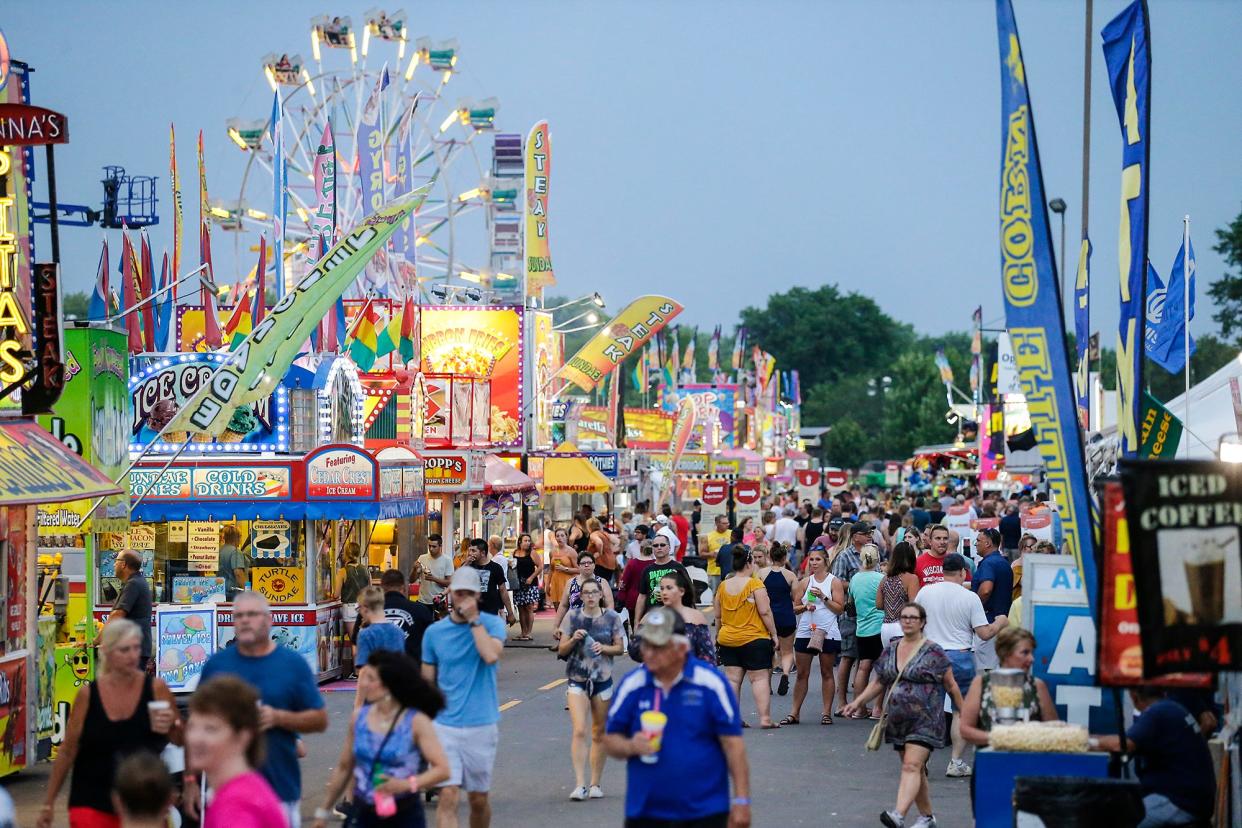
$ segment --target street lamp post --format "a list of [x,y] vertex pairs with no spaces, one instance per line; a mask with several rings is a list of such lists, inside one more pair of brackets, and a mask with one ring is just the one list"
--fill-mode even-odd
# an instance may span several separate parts
[[[1067,205],[1065,201],[1059,197],[1051,200],[1048,205],[1050,209],[1060,217],[1060,257],[1058,270],[1061,286],[1072,284],[1066,275],[1065,230],[1065,216]],[[1069,306],[1067,302],[1063,307]]]

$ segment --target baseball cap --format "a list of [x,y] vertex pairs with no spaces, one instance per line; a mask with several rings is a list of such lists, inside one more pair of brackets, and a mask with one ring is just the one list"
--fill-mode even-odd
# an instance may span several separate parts
[[863,521],[855,522],[850,533],[855,534],[862,533],[871,534],[872,530],[871,525]]
[[666,516],[661,514],[655,517],[655,522],[659,524],[668,524],[670,519]]
[[967,564],[965,559],[961,554],[955,553],[947,554],[942,563],[943,572],[947,573],[950,572],[962,571],[967,569]]
[[659,607],[645,614],[637,628],[636,636],[643,641],[653,646],[661,647],[667,645],[672,639],[674,635],[686,635],[685,624],[679,613],[667,608]]
[[845,519],[841,517],[832,517],[827,524],[830,529],[839,530],[845,523]]
[[450,591],[456,591],[460,590],[481,593],[482,590],[479,572],[475,567],[463,566],[454,571],[449,586]]

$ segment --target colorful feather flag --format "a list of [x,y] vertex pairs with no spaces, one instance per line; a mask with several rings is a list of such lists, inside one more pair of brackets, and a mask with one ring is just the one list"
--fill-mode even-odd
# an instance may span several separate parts
[[368,299],[360,311],[352,332],[351,338],[348,344],[348,354],[362,372],[369,371],[374,365],[377,358],[377,328],[378,315],[374,309],[372,300]]
[[[385,305],[377,313],[377,320],[375,324],[376,344],[375,348],[377,358],[382,357],[397,351],[399,338],[399,321],[390,317],[389,306]],[[398,330],[393,330],[395,322]]]
[[733,349],[731,359],[731,367],[735,372],[742,370],[743,364],[743,358],[746,336],[746,329],[739,326],[735,331]]
[[171,287],[176,278],[170,272],[170,258],[166,249],[163,254],[160,278],[157,292],[161,292],[155,308],[155,328],[156,350],[163,352],[172,352],[176,350],[176,344],[169,341],[173,326],[172,321],[176,305],[176,289]]
[[722,329],[722,325],[717,325],[714,329],[712,336],[708,344],[707,355],[707,368],[715,374],[719,368],[719,351]]
[[[207,265],[205,276],[214,283],[215,276],[212,266],[209,214],[208,194],[205,170],[203,135],[200,129],[197,142],[198,168],[200,182],[199,195],[199,212],[200,224],[199,243],[200,265]],[[204,313],[204,347],[209,350],[215,350],[222,347],[222,339],[219,324],[215,293],[204,283],[200,283],[200,303]]]
[[88,319],[92,321],[102,321],[109,316],[111,300],[109,288],[109,253],[107,239],[105,235],[103,242],[98,266],[96,283],[94,291],[91,296],[88,309]]
[[253,330],[252,317],[252,297],[244,293],[242,284],[240,281],[234,291],[234,307],[223,333],[225,338],[229,343],[229,350],[236,350]]
[[253,323],[257,325],[262,321],[266,314],[266,280],[267,254],[266,237],[261,235],[259,256],[256,273],[256,290],[254,298],[254,306],[252,311]]
[[416,310],[412,295],[407,295],[401,318],[398,350],[403,366],[414,360],[416,351],[416,346],[415,342],[417,325]]
[[139,273],[135,255],[128,234],[127,227],[122,227],[122,236],[121,272],[122,278],[122,308],[125,312],[125,322],[128,339],[128,348],[131,354],[142,353],[143,343],[139,311],[131,310],[137,303]]
[[176,275],[180,273],[183,232],[183,218],[182,197],[176,159],[175,126],[170,122],[170,178],[173,202],[173,240],[172,271],[175,281]]
[[273,258],[275,266],[275,289],[277,301],[285,294],[284,274],[284,236],[288,198],[287,193],[287,177],[286,160],[284,152],[283,105],[278,87],[274,94],[270,129],[273,146],[273,179],[274,191],[273,214]]
[[152,352],[156,351],[155,310],[153,296],[155,288],[154,281],[155,276],[152,254],[147,234],[144,229],[140,235],[141,254],[139,279],[138,283],[139,291],[138,301],[152,300],[143,306],[141,315],[144,346],[147,352]]

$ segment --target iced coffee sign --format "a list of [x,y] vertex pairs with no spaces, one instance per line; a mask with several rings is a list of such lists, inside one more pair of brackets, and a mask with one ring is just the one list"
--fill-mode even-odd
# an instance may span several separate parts
[[1144,673],[1147,677],[1187,671],[1215,672],[1242,669],[1242,465],[1205,461],[1123,461],[1121,467],[1143,651]]

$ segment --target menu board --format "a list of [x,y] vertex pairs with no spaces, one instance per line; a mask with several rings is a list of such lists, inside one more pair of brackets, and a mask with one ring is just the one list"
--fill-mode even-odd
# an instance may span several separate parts
[[219,522],[190,521],[188,525],[187,536],[187,557],[188,569],[192,571],[217,571],[219,563]]
[[172,692],[188,692],[196,688],[208,658],[217,650],[217,617],[215,604],[199,604],[187,606],[157,605],[156,610],[156,630],[155,651],[157,676],[164,680]]

